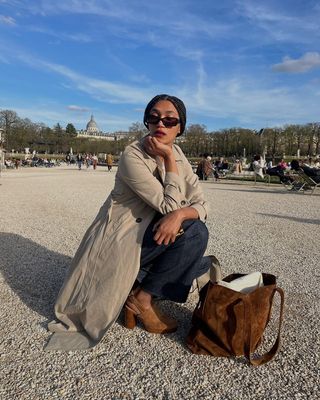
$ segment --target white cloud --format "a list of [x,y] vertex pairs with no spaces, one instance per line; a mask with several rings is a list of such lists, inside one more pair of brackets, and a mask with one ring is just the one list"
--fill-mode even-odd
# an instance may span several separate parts
[[314,41],[316,37],[319,37],[319,8],[306,5],[304,13],[295,10],[295,7],[290,7],[290,1],[287,6],[284,2],[274,1],[276,2],[269,1],[262,4],[252,0],[236,0],[237,5],[236,12],[241,16],[248,19],[252,26],[262,30],[267,33],[267,36],[260,36],[259,40],[260,42],[271,40],[276,40],[280,42],[285,42],[304,43],[309,44]]
[[83,33],[76,33],[72,34],[59,31],[60,30],[54,31],[50,29],[37,26],[31,26],[27,28],[30,30],[30,31],[40,33],[57,38],[61,40],[69,40],[82,43],[87,43],[92,42],[92,38],[88,35]]
[[150,98],[154,96],[154,92],[157,91],[157,87],[149,88],[151,87],[136,86],[113,82],[106,80],[96,79],[79,73],[63,65],[53,63],[40,59],[20,50],[9,49],[4,45],[2,46],[0,41],[0,49],[2,48],[6,51],[8,59],[16,59],[29,66],[35,69],[40,69],[43,71],[50,72],[50,71],[62,76],[68,80],[67,85],[70,89],[76,89],[88,94],[97,100],[109,103],[118,103],[143,104]]
[[[259,81],[252,79],[229,79],[212,82],[206,75],[204,71],[199,71],[199,78],[194,87],[189,86],[183,88],[171,87],[169,91],[185,101],[188,112],[188,123],[202,123],[205,119],[209,121],[209,130],[234,126],[239,126],[253,128],[259,128],[265,125],[276,126],[292,123],[304,123],[317,120],[318,110],[318,94],[311,91],[306,91],[302,88],[294,89],[283,87],[272,88],[262,87]],[[42,101],[29,108],[17,107],[7,101],[2,104],[2,108],[14,109],[22,117],[27,117],[34,121],[42,121],[51,126],[59,122],[64,126],[70,121],[79,129],[83,129],[88,121],[90,116],[84,113],[70,113],[82,107],[74,105],[63,108],[60,104],[50,103]],[[137,117],[130,113],[123,115],[99,110],[97,104],[93,111],[96,121],[103,130],[110,132],[123,129],[127,130],[130,125],[142,116],[144,109],[140,108],[140,104],[144,106],[149,99],[156,93],[154,93],[136,101],[134,111],[140,113]],[[162,91],[167,91],[168,88],[164,87]],[[201,85],[201,90],[195,90]]]
[[9,16],[0,15],[0,23],[7,25],[12,25],[10,26],[16,25],[16,23],[15,19]]
[[[84,129],[90,118],[90,114],[78,114],[75,116],[71,116],[69,111],[62,108],[60,104],[53,103],[51,102],[46,104],[46,99],[42,100],[41,104],[33,104],[28,107],[13,105],[11,100],[7,99],[5,100],[0,99],[0,109],[8,109],[13,110],[22,118],[28,118],[33,122],[38,123],[42,122],[51,127],[52,127],[59,122],[64,127],[71,122],[78,129]],[[112,115],[96,110],[94,116],[97,123],[105,132],[112,132],[122,130],[126,131],[131,124],[135,121],[125,117]]]
[[145,102],[148,97],[149,88],[136,87],[119,83],[115,83],[105,80],[101,80],[85,76],[74,71],[62,65],[41,61],[37,62],[49,70],[59,74],[68,79],[73,83],[78,90],[90,94],[92,97],[102,101],[113,103],[131,103],[136,104],[141,102]]
[[55,110],[52,109],[52,104],[50,111],[48,107],[44,106],[41,109],[41,106],[37,105],[29,107],[23,107],[10,104],[10,101],[6,101],[2,107],[0,104],[0,108],[4,108],[13,110],[22,118],[28,118],[34,122],[43,122],[47,124],[55,124],[65,117],[58,108]]
[[56,15],[68,13],[69,14],[89,14],[101,16],[105,16],[117,18],[130,18],[130,12],[122,3],[122,5],[117,2],[117,4],[113,4],[113,2],[108,0],[75,0],[64,2],[53,2],[50,0],[43,0],[38,4],[33,4],[30,2],[26,2],[22,5],[33,14],[50,15]]
[[50,0],[43,0],[37,3],[23,0],[16,6],[32,14],[44,16],[74,14],[92,15],[98,18],[105,23],[106,18],[108,20],[106,28],[116,34],[128,38],[140,31],[142,25],[144,28],[144,35],[138,35],[143,42],[152,41],[151,33],[155,33],[155,38],[164,35],[172,42],[177,38],[185,42],[191,38],[198,37],[207,37],[211,39],[218,37],[225,36],[233,27],[220,21],[212,14],[210,21],[193,13],[188,11],[188,7],[183,0],[170,1],[165,1],[158,4],[147,0],[141,0],[138,2],[129,2],[126,0],[119,0],[116,2],[108,0],[75,0],[64,2],[53,2]]
[[[201,93],[202,97],[199,99],[199,93],[191,88],[177,94],[186,100],[188,112],[193,115],[193,120],[201,120],[204,116],[219,120],[234,121],[239,126],[257,127],[267,124],[270,126],[281,125],[287,123],[301,123],[314,120],[318,113],[318,102],[316,101],[314,93],[307,93],[301,88],[294,89],[285,87],[281,87],[273,88],[263,87],[259,81],[251,78],[243,79],[229,79],[217,81],[213,84],[206,80],[203,85],[203,89]],[[230,128],[230,122],[228,124]]]
[[[236,126],[244,125],[258,127],[268,122],[269,126],[285,123],[301,123],[315,120],[318,115],[318,95],[298,83],[295,87],[288,88],[278,84],[250,76],[244,76],[233,79],[221,79],[209,74],[205,65],[199,60],[192,79],[186,79],[183,86],[180,79],[175,86],[166,84],[155,86],[153,82],[134,84],[125,84],[99,79],[85,75],[63,65],[36,58],[29,54],[12,48],[8,55],[13,59],[24,63],[35,69],[60,76],[60,84],[67,85],[69,93],[76,95],[78,91],[88,94],[88,99],[92,98],[107,103],[118,103],[132,105],[129,112],[117,111],[109,118],[105,117],[106,113],[100,112],[101,121],[99,117],[99,105],[95,106],[94,114],[101,127],[103,126],[101,122],[105,120],[105,129],[110,131],[127,128],[133,121],[129,119],[132,109],[142,107],[157,93],[169,92],[180,97],[186,102],[189,114],[193,119],[188,120],[194,122],[211,121],[212,126],[218,126],[215,120],[226,121],[223,127],[230,126],[230,121],[235,121]],[[71,114],[71,112],[83,107],[74,105],[64,109],[60,118],[58,110],[56,119],[51,123],[62,122],[70,122],[70,116],[75,115],[78,123],[86,118],[84,114]],[[8,53],[8,48],[4,45],[3,49]],[[34,113],[29,115],[32,120]],[[42,111],[45,115],[45,105]],[[51,106],[46,108],[52,110]],[[124,119],[121,115],[126,115]]]
[[273,10],[270,4],[266,3],[264,4],[260,4],[254,3],[250,1],[244,0],[240,0],[236,3],[238,4],[238,9],[239,13],[248,18],[256,22],[261,21],[272,23],[276,23],[280,22],[281,23],[294,22],[295,18],[292,17],[279,12],[279,10]]
[[68,108],[67,109],[71,111],[82,112],[87,112],[91,110],[88,108],[75,105],[70,105],[66,107]]
[[282,63],[276,64],[271,68],[277,72],[300,73],[306,72],[312,69],[316,68],[320,68],[320,53],[314,52],[306,52],[301,58],[297,59],[292,59],[289,57],[284,58]]

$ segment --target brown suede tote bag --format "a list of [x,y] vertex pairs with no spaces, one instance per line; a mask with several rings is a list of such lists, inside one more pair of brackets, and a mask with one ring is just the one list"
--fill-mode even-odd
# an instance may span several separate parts
[[[210,282],[201,289],[199,302],[193,314],[191,329],[187,337],[187,345],[193,353],[206,355],[221,356],[245,356],[252,365],[261,365],[271,360],[278,351],[280,344],[280,335],[283,316],[284,294],[282,289],[276,286],[276,277],[270,274],[262,273],[264,286],[258,288],[247,294],[241,293],[217,284]],[[270,318],[273,300],[275,293],[280,293],[280,313],[277,337],[273,346],[266,354],[253,358],[252,355],[260,343],[265,329]],[[231,274],[223,280],[229,283],[245,274]]]

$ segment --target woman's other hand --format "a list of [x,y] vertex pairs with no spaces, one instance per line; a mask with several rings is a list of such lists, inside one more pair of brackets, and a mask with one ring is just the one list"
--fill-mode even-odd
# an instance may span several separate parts
[[171,243],[174,243],[177,236],[180,236],[183,230],[181,232],[182,224],[185,220],[194,219],[198,219],[199,215],[197,210],[191,206],[173,211],[163,217],[154,225],[153,230],[155,232],[154,239],[158,245],[162,244],[167,245]]
[[181,228],[181,223],[182,225],[183,219],[179,209],[168,214],[163,217],[154,225],[153,230],[155,232],[154,239],[158,245],[162,244],[167,245],[175,242],[176,237]]

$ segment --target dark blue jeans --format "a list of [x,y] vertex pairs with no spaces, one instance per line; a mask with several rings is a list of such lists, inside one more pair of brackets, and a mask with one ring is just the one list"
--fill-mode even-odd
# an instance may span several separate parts
[[147,229],[144,236],[141,254],[140,269],[137,279],[142,289],[147,292],[158,298],[166,299],[181,303],[186,301],[193,281],[196,278],[207,272],[211,265],[210,257],[203,257],[208,241],[208,231],[206,225],[202,222],[198,220],[187,220],[182,225],[184,232],[182,235],[177,237],[174,243],[167,245],[158,245],[153,238],[155,232],[152,231],[153,227],[159,216],[157,216],[150,224]]

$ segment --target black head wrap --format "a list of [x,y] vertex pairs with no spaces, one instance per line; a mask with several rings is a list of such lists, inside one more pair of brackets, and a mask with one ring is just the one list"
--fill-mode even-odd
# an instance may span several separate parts
[[146,107],[144,114],[144,118],[143,120],[144,124],[148,129],[148,125],[146,121],[149,114],[154,105],[158,102],[164,100],[170,101],[175,107],[179,115],[180,123],[180,133],[176,136],[179,136],[184,132],[186,124],[186,109],[184,104],[183,101],[178,98],[177,97],[165,94],[161,94],[156,96],[150,101]]

